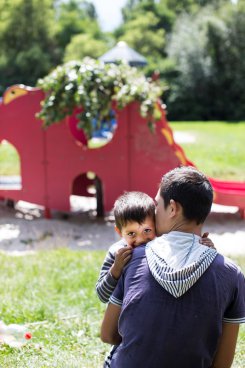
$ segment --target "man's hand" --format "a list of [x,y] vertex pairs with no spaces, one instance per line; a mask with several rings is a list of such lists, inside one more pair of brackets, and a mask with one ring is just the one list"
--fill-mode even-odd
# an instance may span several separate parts
[[127,246],[118,250],[115,255],[115,259],[114,263],[111,268],[110,271],[112,275],[115,279],[119,279],[122,273],[124,267],[128,262],[130,259],[132,255],[132,247],[127,245]]

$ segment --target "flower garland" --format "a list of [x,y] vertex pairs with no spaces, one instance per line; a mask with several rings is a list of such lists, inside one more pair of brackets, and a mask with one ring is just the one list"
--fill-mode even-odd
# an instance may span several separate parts
[[82,112],[77,115],[78,121],[78,127],[83,129],[88,138],[91,138],[94,127],[92,122],[95,118],[98,122],[97,127],[104,121],[109,121],[114,100],[118,109],[121,109],[134,100],[140,102],[140,113],[142,117],[146,118],[150,127],[153,128],[156,121],[160,119],[161,115],[158,102],[163,90],[158,83],[149,78],[147,78],[135,68],[131,67],[124,63],[116,64],[104,64],[103,62],[89,58],[85,58],[82,62],[76,61],[69,62],[57,68],[44,78],[38,81],[38,85],[47,94],[44,100],[41,104],[42,108],[38,115],[39,118],[43,120],[45,127],[61,121],[67,116],[72,114],[75,108],[81,107]]

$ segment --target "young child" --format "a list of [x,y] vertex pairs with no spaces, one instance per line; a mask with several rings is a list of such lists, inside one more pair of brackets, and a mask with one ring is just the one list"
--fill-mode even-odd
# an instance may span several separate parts
[[122,239],[110,247],[103,264],[100,273],[99,278],[96,284],[96,291],[101,301],[105,303],[109,301],[109,299],[115,288],[120,277],[124,267],[128,262],[130,260],[133,248],[139,245],[147,243],[155,238],[155,205],[153,199],[144,193],[138,192],[126,192],[116,200],[114,205],[115,229]]
[[[154,239],[156,235],[155,228],[155,204],[153,199],[145,193],[133,191],[131,192],[126,192],[118,198],[115,202],[113,211],[115,219],[115,229],[122,239],[111,246],[106,256],[100,272],[99,278],[96,284],[96,290],[99,297],[102,302],[107,303],[115,288],[125,266],[129,262],[134,248],[140,245],[145,244]],[[213,244],[211,240],[207,238],[208,233],[204,233],[201,243],[208,246],[213,247]],[[106,359],[104,367],[110,367],[111,358],[117,346],[114,346]]]

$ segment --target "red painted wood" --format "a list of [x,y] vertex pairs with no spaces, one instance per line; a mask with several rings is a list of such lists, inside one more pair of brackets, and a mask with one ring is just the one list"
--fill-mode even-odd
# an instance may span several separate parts
[[[81,175],[91,171],[99,177],[102,183],[105,211],[111,210],[115,199],[125,191],[136,190],[143,191],[154,197],[162,175],[171,169],[180,165],[194,165],[187,159],[183,150],[174,140],[172,131],[167,122],[164,109],[162,112],[162,118],[156,125],[156,133],[150,133],[147,123],[139,114],[139,105],[134,102],[121,111],[117,111],[117,128],[111,141],[106,145],[98,149],[88,149],[86,145],[86,138],[82,130],[77,130],[75,115],[58,124],[53,125],[47,129],[42,129],[42,122],[36,118],[36,114],[40,109],[40,103],[44,97],[42,90],[19,86],[12,86],[5,92],[2,103],[0,103],[0,140],[5,139],[15,146],[19,154],[21,162],[22,190],[0,189],[0,197],[26,201],[42,205],[46,208],[47,215],[50,216],[50,209],[65,211],[70,211],[70,203],[69,198],[71,194],[87,195],[87,185],[93,184],[93,180],[81,179]],[[224,205],[238,206],[244,213],[245,205],[245,183],[227,182],[211,179],[215,194],[215,202]]]

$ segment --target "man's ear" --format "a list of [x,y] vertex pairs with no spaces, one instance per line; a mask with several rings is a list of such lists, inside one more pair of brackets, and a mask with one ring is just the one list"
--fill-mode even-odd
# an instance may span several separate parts
[[122,237],[122,234],[118,227],[115,225],[114,228],[116,232],[117,232],[120,237]]
[[169,211],[170,217],[172,217],[176,216],[179,210],[179,206],[177,202],[175,200],[171,199],[169,205]]

